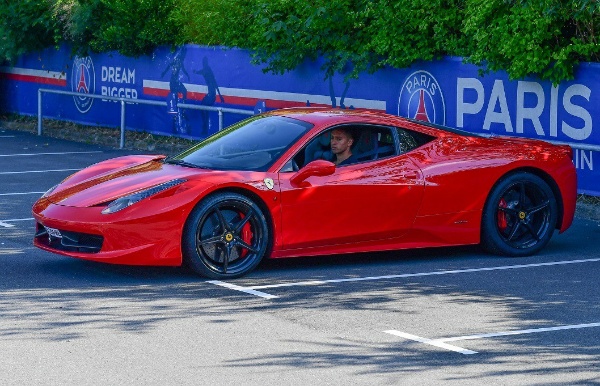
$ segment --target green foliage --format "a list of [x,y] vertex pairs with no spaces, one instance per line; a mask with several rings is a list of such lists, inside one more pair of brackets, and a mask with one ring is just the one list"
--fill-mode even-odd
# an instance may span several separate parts
[[256,4],[257,0],[176,0],[170,18],[170,23],[180,26],[176,38],[176,44],[194,43],[204,45],[243,46],[247,40],[244,32],[245,28],[253,23],[252,9]]
[[353,78],[363,71],[373,72],[385,66],[406,67],[419,60],[433,60],[449,54],[458,55],[466,52],[468,39],[461,33],[462,11],[460,7],[462,0],[318,0],[310,3],[286,0],[262,1],[255,12],[257,22],[248,42],[248,48],[254,49],[256,62],[267,64],[265,70],[279,73],[293,69],[306,60],[314,60],[318,57],[324,57],[323,69],[326,77],[338,72]]
[[373,2],[373,7],[371,11],[373,21],[370,26],[368,34],[371,40],[367,48],[376,53],[381,59],[380,65],[388,65],[400,68],[409,66],[417,61],[423,60],[428,61],[438,59],[448,54],[461,56],[468,53],[469,40],[461,33],[461,24],[464,17],[461,7],[463,0],[379,0]]
[[367,27],[371,21],[370,14],[371,0],[316,0],[310,3],[286,0],[273,0],[271,1],[260,1],[254,12],[254,23],[248,30],[248,38],[245,47],[254,50],[254,58],[257,63],[266,63],[265,71],[280,73],[291,70],[308,60],[315,60],[319,57],[325,59],[322,68],[327,78],[338,72],[350,77],[356,77],[359,72],[372,69],[373,57],[372,53],[365,49],[368,40]]
[[12,60],[22,54],[57,45],[63,41],[70,43],[78,54],[113,51],[129,56],[149,54],[158,46],[187,44],[235,46],[252,50],[255,63],[263,64],[266,72],[283,73],[297,68],[307,61],[320,60],[325,78],[340,73],[352,78],[364,71],[372,72],[387,66],[404,68],[418,61],[436,60],[446,55],[461,56],[467,61],[479,65],[483,71],[506,70],[512,79],[533,75],[556,82],[572,78],[575,65],[582,61],[600,61],[600,0],[315,0],[311,1],[287,0],[0,0],[0,60]]
[[473,37],[473,44],[467,57],[467,61],[483,66],[487,71],[506,70],[512,79],[535,75],[556,83],[566,79],[572,79],[574,66],[581,61],[591,61],[600,59],[600,46],[597,41],[598,29],[600,22],[599,6],[597,1],[589,1],[519,0],[515,1],[497,0],[466,0],[464,34]]
[[157,47],[163,45],[174,45],[179,28],[177,24],[171,22],[170,16],[175,4],[175,0],[79,0],[73,8],[68,33],[70,39],[77,53],[118,51],[124,55],[136,57],[141,55],[150,54]]
[[40,0],[3,0],[0,4],[0,63],[4,61],[13,62],[18,56],[28,52],[38,50],[58,44],[62,37],[62,25],[60,19],[56,17],[54,10],[54,4],[61,5],[60,1]]

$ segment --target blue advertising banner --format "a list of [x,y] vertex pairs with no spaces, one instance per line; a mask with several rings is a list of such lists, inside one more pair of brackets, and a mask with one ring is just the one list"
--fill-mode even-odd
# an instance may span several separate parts
[[[439,61],[419,63],[404,69],[385,69],[373,74],[361,74],[358,79],[345,80],[343,73],[327,78],[321,70],[319,62],[309,62],[283,75],[265,74],[260,67],[251,64],[251,54],[245,50],[187,45],[172,51],[167,48],[159,48],[150,57],[130,58],[113,53],[81,57],[71,56],[69,47],[48,50],[32,55],[25,55],[12,67],[0,67],[0,110],[29,115],[37,115],[37,90],[43,88],[77,92],[82,96],[69,96],[45,93],[42,106],[43,116],[87,124],[114,127],[120,123],[120,103],[85,96],[91,94],[162,102],[159,106],[128,103],[125,116],[127,129],[195,139],[202,139],[218,130],[218,113],[179,107],[184,104],[254,110],[258,107],[269,109],[299,106],[323,106],[339,108],[367,108],[437,123],[473,132],[525,137],[570,144],[574,149],[574,163],[578,171],[580,193],[600,196],[600,128],[593,128],[600,115],[600,64],[588,63],[579,66],[574,80],[556,85],[534,78],[510,80],[504,72],[494,72],[481,76],[476,66],[464,64],[460,58],[449,57]],[[229,113],[224,115],[225,125],[244,119],[246,115]]]

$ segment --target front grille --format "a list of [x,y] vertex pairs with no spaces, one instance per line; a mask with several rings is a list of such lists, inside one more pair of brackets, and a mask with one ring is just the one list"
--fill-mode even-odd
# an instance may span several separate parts
[[96,235],[62,230],[52,230],[60,232],[60,236],[49,234],[57,232],[51,232],[49,233],[47,228],[41,224],[37,222],[35,238],[39,243],[58,250],[71,252],[90,253],[96,253],[100,251],[103,243],[103,236]]

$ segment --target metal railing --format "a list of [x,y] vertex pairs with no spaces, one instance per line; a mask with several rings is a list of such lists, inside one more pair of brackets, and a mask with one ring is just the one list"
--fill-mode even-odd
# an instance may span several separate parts
[[600,145],[593,145],[581,144],[577,143],[565,142],[551,140],[547,140],[545,141],[556,145],[568,145],[574,149],[575,149],[600,152]]
[[[50,89],[44,89],[40,88],[38,91],[38,110],[37,114],[38,118],[38,135],[42,135],[43,130],[42,119],[42,93],[49,93],[97,99],[120,102],[120,148],[123,149],[125,142],[125,116],[127,104],[141,104],[167,107],[167,101],[158,101],[118,97],[114,97],[105,95],[89,94],[84,94],[76,92]],[[219,120],[219,131],[223,129],[223,117],[224,113],[240,114],[245,115],[254,115],[254,111],[240,109],[217,107],[180,103],[176,106],[185,109],[200,110],[218,112]]]
[[[125,134],[125,107],[127,103],[133,103],[168,107],[167,101],[158,101],[117,97],[93,94],[84,94],[76,92],[48,89],[38,89],[38,135],[42,135],[42,93],[50,93],[74,96],[107,100],[112,101],[117,101],[121,103],[121,124],[120,148],[124,148]],[[248,115],[254,115],[254,111],[239,109],[227,108],[180,103],[176,106],[180,108],[197,110],[214,111],[218,112],[219,118],[219,131],[223,129],[223,114],[228,113]],[[568,145],[575,149],[600,152],[600,146],[576,143],[555,141],[553,140],[544,140],[557,145]]]

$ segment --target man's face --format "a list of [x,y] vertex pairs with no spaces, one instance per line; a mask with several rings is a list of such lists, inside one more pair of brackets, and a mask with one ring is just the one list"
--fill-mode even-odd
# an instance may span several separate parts
[[349,150],[352,145],[353,141],[351,137],[343,130],[334,129],[331,133],[331,149],[334,155],[342,154],[348,150]]

